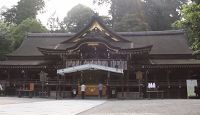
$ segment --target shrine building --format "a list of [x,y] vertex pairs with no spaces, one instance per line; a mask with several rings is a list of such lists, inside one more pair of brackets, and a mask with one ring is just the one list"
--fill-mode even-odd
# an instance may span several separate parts
[[133,99],[144,98],[187,98],[187,85],[186,80],[191,79],[195,79],[199,83],[200,75],[200,61],[196,55],[193,55],[193,50],[189,47],[186,33],[182,30],[152,31],[130,32],[117,32],[113,31],[104,24],[100,17],[94,15],[91,20],[82,30],[77,33],[29,33],[23,41],[20,47],[12,53],[6,55],[6,61],[0,61],[0,82],[3,86],[7,95],[18,95],[16,93],[19,89],[30,90],[33,92],[33,96],[56,96],[70,98],[72,90],[76,89],[77,93],[76,96],[80,95],[80,85],[84,83],[87,87],[86,92],[86,98],[91,96],[96,97],[98,96],[98,84],[101,83],[104,85],[103,92],[103,97],[112,98],[129,98]]

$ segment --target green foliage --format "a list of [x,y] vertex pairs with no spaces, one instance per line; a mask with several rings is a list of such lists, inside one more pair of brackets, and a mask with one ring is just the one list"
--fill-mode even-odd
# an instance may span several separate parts
[[190,0],[192,1],[196,3],[196,4],[200,4],[200,0]]
[[56,15],[55,11],[49,18],[47,24],[48,28],[50,28],[50,32],[57,33],[59,33],[66,32],[66,28],[64,23],[61,21],[60,21],[58,17],[56,17],[55,13]]
[[144,12],[142,8],[142,2],[139,0],[124,0],[126,1],[118,0],[110,0],[112,1],[111,8],[110,12],[112,16],[113,25],[113,29],[116,31],[137,31],[146,30],[148,29],[148,25],[144,17]]
[[2,13],[3,18],[4,17],[6,22],[19,24],[24,20],[28,18],[36,18],[36,16],[38,13],[38,12],[42,10],[45,4],[43,0],[20,0],[17,5],[12,7],[12,8],[7,10],[7,11]]
[[[1,19],[0,24],[0,47],[0,56],[4,54],[8,53],[13,50],[19,47],[25,36],[28,32],[46,32],[47,30],[42,24],[35,19],[38,12],[42,10],[44,6],[44,1],[42,0],[20,0],[17,5],[12,7],[13,8],[8,9],[4,12],[1,14],[4,18],[4,23]],[[13,25],[16,24],[18,25]]]
[[80,4],[78,4],[78,5],[74,7],[69,11],[67,15],[64,19],[64,23],[66,26],[68,31],[71,32],[77,32],[81,30],[90,20],[93,15],[94,15],[94,11],[90,9],[90,8]]
[[100,16],[100,17],[104,23],[108,28],[112,28],[112,22],[110,17],[106,16]]
[[2,15],[4,18],[5,22],[10,23],[15,23],[16,21],[16,11],[17,13],[16,8],[15,6],[9,9],[6,10],[8,11],[2,12],[1,16]]
[[13,30],[12,34],[12,38],[14,38],[13,48],[15,49],[19,47],[25,37],[26,34],[30,32],[33,33],[47,32],[47,29],[39,22],[35,19],[31,19],[29,18],[25,20],[21,23]]
[[153,30],[167,30],[172,29],[171,24],[175,21],[179,19],[180,17],[178,10],[180,10],[181,5],[187,2],[187,0],[145,0],[144,4],[145,6],[145,16],[148,23],[152,31]]
[[184,5],[182,10],[181,11],[181,19],[175,22],[176,23],[172,24],[178,28],[182,28],[186,29],[187,33],[188,33],[189,39],[190,44],[194,50],[200,50],[200,4],[191,4],[187,5]]
[[112,0],[93,0],[93,3],[96,4],[101,5],[106,3],[111,4]]
[[11,43],[12,45],[12,40],[10,39],[12,35],[11,34],[13,30],[15,27],[15,25],[9,24],[4,22],[0,20],[0,60],[3,60],[4,59],[4,55],[8,53],[12,50]]
[[35,19],[38,12],[42,10],[44,6],[44,1],[42,0],[20,0],[17,5],[12,7],[13,8],[8,9],[4,12],[1,14],[4,18],[2,22],[2,20],[0,20],[0,60],[3,59],[3,55],[4,55],[14,50],[19,47],[25,37],[25,35],[29,32],[46,32],[47,30],[42,24]]
[[148,30],[149,28],[148,23],[147,23],[145,18],[144,15],[143,2],[140,0],[92,0],[99,5],[106,4],[110,4],[111,6],[111,8],[109,12],[111,14],[112,18],[112,28],[116,31],[141,31]]
[[36,18],[36,16],[39,10],[40,12],[41,8],[42,10],[44,6],[44,1],[42,0],[20,0],[18,3],[17,7],[16,18],[16,23],[18,24],[22,22],[24,20],[28,18]]
[[[110,4],[111,6],[110,13],[112,17],[112,26],[115,31],[131,31],[144,30],[165,30],[172,29],[171,26],[172,23],[180,18],[180,16],[178,10],[180,9],[181,5],[187,2],[187,0],[93,0],[94,2],[100,5],[105,4]],[[136,18],[134,19],[129,19],[127,18]]]
[[146,21],[141,19],[144,17],[139,15],[141,14],[136,15],[138,14],[128,14],[124,16],[123,17],[120,21],[121,22],[116,23],[115,26],[115,30],[123,32],[123,31],[128,32],[137,31],[141,31],[148,30],[148,28],[149,28],[147,23],[145,22]]

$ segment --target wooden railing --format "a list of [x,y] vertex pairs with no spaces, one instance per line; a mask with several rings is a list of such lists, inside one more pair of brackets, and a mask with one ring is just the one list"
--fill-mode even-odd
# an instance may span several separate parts
[[108,84],[112,86],[139,86],[139,83],[141,86],[143,82],[140,82],[140,83],[137,81],[123,81],[117,80],[113,81],[114,80],[110,81],[109,82]]
[[[141,85],[139,86],[144,86],[145,84],[145,82],[143,81],[140,82],[135,80],[128,80],[130,81],[123,80],[125,81],[117,80],[111,80],[113,81],[109,81],[108,84],[112,86],[137,86]],[[157,88],[157,86],[162,87],[175,87],[173,86],[180,87],[185,87],[186,85],[186,81],[182,80],[183,81],[169,81],[171,82],[163,81],[159,81],[155,82],[156,86]],[[58,85],[56,84],[65,85],[73,85],[73,83],[71,81],[67,80],[63,81],[65,80],[61,80],[57,81],[56,79],[53,79],[49,80],[45,82],[44,81],[45,85]],[[33,83],[37,85],[38,83],[38,85],[44,83],[42,82],[38,79],[34,79],[36,80],[25,80],[17,81],[13,81],[13,83],[21,85],[19,84],[26,84]],[[148,81],[148,83],[152,82],[154,81]],[[104,83],[105,85],[107,84],[105,83]]]
[[66,67],[70,67],[75,66],[86,64],[94,64],[106,66],[114,67],[114,68],[127,69],[127,61],[122,59],[67,59],[66,62]]
[[172,81],[166,82],[168,81],[160,81],[162,82],[157,82],[157,85],[160,86],[167,86],[167,87],[180,86],[178,87],[186,86],[186,81]]

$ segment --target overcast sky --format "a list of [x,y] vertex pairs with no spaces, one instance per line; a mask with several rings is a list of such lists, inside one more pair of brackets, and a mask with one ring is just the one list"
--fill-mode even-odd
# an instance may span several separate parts
[[[100,13],[100,15],[105,15],[109,13],[107,12],[109,8],[109,6],[99,7],[93,5],[93,0],[45,0],[46,4],[44,9],[44,13],[40,14],[37,16],[40,21],[41,19],[41,22],[45,25],[47,25],[48,18],[54,13],[55,13],[55,15],[59,17],[60,20],[62,20],[65,15],[66,17],[67,12],[73,7],[78,4],[82,4],[91,8],[96,11]],[[16,5],[19,0],[0,0],[0,7],[1,9],[5,7],[9,8],[13,6],[14,5]]]

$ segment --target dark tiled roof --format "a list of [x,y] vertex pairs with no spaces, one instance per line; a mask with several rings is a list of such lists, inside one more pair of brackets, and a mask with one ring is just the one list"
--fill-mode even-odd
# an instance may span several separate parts
[[181,34],[185,33],[184,30],[166,30],[164,31],[145,31],[131,32],[116,32],[119,34],[123,36],[142,36],[157,35],[170,35],[177,34]]
[[100,26],[105,29],[103,30],[120,41],[126,42],[130,42],[128,41],[122,37],[118,34],[107,27],[106,26],[103,21],[99,16],[95,15],[93,16],[92,17],[88,24],[81,30],[75,34],[70,39],[63,42],[61,43],[66,43],[72,41],[72,40],[77,38],[78,37],[82,35],[88,30],[90,29],[95,22],[97,22],[99,25]]
[[[135,44],[132,46],[137,47],[141,47],[149,45],[153,45],[152,49],[150,53],[151,54],[192,54],[193,51],[190,49],[188,44],[186,36],[183,31],[160,31],[156,32],[137,32],[123,34],[124,38],[133,42]],[[143,33],[143,35],[141,34]]]
[[43,47],[47,48],[54,49],[55,46],[61,42],[65,41],[65,40],[70,38],[68,37],[72,34],[68,34],[48,33],[49,34],[45,33],[32,33],[34,34],[29,34],[22,43],[20,47],[16,50],[10,54],[8,55],[13,56],[39,56],[44,55],[39,51],[38,51],[37,47]]
[[195,64],[200,64],[200,60],[194,59],[152,59],[150,60],[151,64],[155,65],[154,64],[162,65],[163,64],[168,65],[179,64],[183,64],[188,65],[186,64],[190,65]]
[[[151,54],[192,54],[193,51],[189,48],[187,40],[184,31],[180,30],[172,30],[168,31],[154,31],[134,32],[118,32],[118,34],[122,36],[125,40],[126,39],[133,42],[132,43],[122,42],[109,43],[115,46],[120,47],[123,49],[133,48],[137,48],[146,46],[153,45],[152,49],[150,53]],[[23,42],[21,46],[15,51],[8,55],[17,56],[37,56],[44,55],[39,51],[38,51],[37,47],[53,49],[56,49],[57,46],[61,47],[62,48],[68,48],[73,46],[75,44],[71,43],[61,44],[60,43],[67,40],[72,36],[75,34],[69,33],[71,34],[65,33],[29,33],[27,37]],[[58,45],[63,45],[61,46]]]
[[8,60],[6,61],[0,61],[0,65],[11,65],[15,66],[20,65],[26,66],[31,65],[35,65],[33,66],[46,64],[50,61],[40,60]]
[[125,49],[134,48],[132,47],[131,46],[131,42],[114,42],[108,41],[97,39],[93,40],[95,39],[85,39],[76,43],[72,42],[70,42],[62,44],[57,44],[54,49],[58,49],[62,50],[75,48],[77,46],[78,46],[84,42],[96,42],[107,43],[107,45],[108,45],[114,48],[114,47],[117,48]]
[[74,35],[74,33],[28,33],[28,35],[26,36],[33,37],[70,37]]

